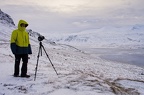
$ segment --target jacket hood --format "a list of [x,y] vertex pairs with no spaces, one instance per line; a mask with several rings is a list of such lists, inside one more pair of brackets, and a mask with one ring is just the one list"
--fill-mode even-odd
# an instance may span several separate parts
[[20,20],[18,24],[18,29],[21,31],[25,31],[26,27],[21,27],[20,24],[23,24],[21,23],[29,25],[28,24],[25,20]]

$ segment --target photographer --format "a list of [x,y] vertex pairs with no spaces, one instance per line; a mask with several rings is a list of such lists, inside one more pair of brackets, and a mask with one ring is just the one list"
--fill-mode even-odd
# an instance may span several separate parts
[[22,20],[20,20],[18,24],[18,29],[14,30],[11,35],[11,44],[10,44],[11,46],[11,50],[14,55],[15,55],[15,60],[14,73],[14,77],[19,77],[19,67],[21,59],[22,59],[23,63],[21,69],[21,77],[25,77],[27,78],[31,76],[29,75],[27,75],[27,68],[28,58],[28,54],[32,54],[30,43],[29,38],[28,32],[26,30],[27,25],[28,27],[28,23],[26,21]]

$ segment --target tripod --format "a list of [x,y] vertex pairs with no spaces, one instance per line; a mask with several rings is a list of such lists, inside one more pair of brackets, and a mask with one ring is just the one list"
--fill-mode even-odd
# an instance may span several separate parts
[[45,53],[51,64],[53,68],[57,75],[58,75],[58,74],[53,64],[52,63],[52,62],[49,57],[49,56],[46,51],[43,45],[42,46],[42,42],[40,40],[39,46],[39,50],[37,58],[37,62],[35,70],[35,74],[34,81],[36,80],[36,76],[38,67],[38,63],[40,54],[40,52],[42,57],[42,49],[43,49]]

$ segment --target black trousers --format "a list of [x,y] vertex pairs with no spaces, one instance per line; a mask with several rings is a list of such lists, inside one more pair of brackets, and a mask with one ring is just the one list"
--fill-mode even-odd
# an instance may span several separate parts
[[28,58],[28,54],[15,54],[15,62],[14,71],[14,75],[19,75],[19,72],[20,62],[22,58],[22,63],[23,61],[22,65],[21,70],[21,75],[26,75],[27,73],[27,68]]

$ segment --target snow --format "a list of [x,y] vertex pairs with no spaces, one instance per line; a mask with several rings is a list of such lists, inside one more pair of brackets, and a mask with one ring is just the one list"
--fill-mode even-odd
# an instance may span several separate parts
[[[49,43],[46,43],[46,41],[43,41],[43,44],[54,66],[58,73],[58,75],[57,76],[55,72],[47,57],[43,51],[42,56],[40,56],[40,57],[37,74],[36,79],[36,81],[34,81],[35,73],[35,69],[37,61],[37,58],[39,46],[39,42],[35,38],[31,37],[31,42],[33,54],[28,56],[30,57],[28,65],[28,72],[31,76],[32,77],[28,78],[13,77],[14,61],[14,55],[11,53],[9,40],[11,32],[14,28],[15,27],[11,27],[1,24],[0,25],[1,26],[0,33],[0,68],[1,66],[0,73],[0,95],[26,95],[24,94],[31,95],[144,95],[144,68],[139,67],[134,65],[127,64],[123,64],[119,62],[117,62],[105,60],[101,58],[97,55],[90,54],[75,48],[75,47],[63,44],[57,44],[57,43],[53,45]],[[140,43],[139,45],[144,45]]]
[[59,34],[46,34],[46,36],[49,40],[54,41],[59,43],[68,44],[75,46],[89,47],[93,48],[97,47],[98,48],[108,48],[106,47],[113,48],[140,48],[144,47],[144,34],[143,29],[144,31],[144,26],[142,25],[130,25],[128,26],[123,27],[109,26],[105,26],[101,28],[91,29],[86,30],[78,32],[79,33],[63,34],[65,35]]
[[139,92],[143,95],[144,95],[144,90],[143,92],[144,86],[143,87],[144,83],[139,82],[141,81],[137,81],[125,80],[119,80],[121,81],[117,81],[123,86],[123,85],[128,88],[134,87],[132,88],[137,88],[138,92]]
[[[9,48],[9,44],[2,44],[0,49],[6,52],[0,52],[0,64],[1,68],[0,75],[1,75],[0,82],[0,95],[25,95],[23,94],[32,95],[86,95],[114,95],[119,92],[114,93],[112,89],[113,85],[115,87],[123,87],[124,89],[128,89],[129,88],[133,89],[132,91],[128,92],[129,94],[127,95],[131,95],[133,93],[137,93],[137,91],[143,95],[144,87],[144,76],[140,74],[144,71],[144,69],[142,68],[126,64],[122,64],[108,61],[100,59],[101,58],[91,56],[88,54],[83,53],[69,47],[54,46],[50,46],[46,44],[44,44],[45,48],[51,59],[59,75],[57,76],[50,63],[43,51],[43,55],[40,58],[37,75],[36,80],[35,82],[34,80],[35,66],[36,65],[37,57],[38,45],[32,45],[33,53],[30,57],[29,61],[28,70],[28,74],[32,75],[31,76],[30,78],[19,78],[21,77],[16,78],[12,76],[13,72],[14,61],[14,57]],[[120,95],[125,95],[120,89],[119,93],[123,93]],[[121,79],[121,82],[116,80]],[[129,81],[125,83],[122,82],[125,81]],[[133,84],[133,86],[131,86],[131,81]]]

